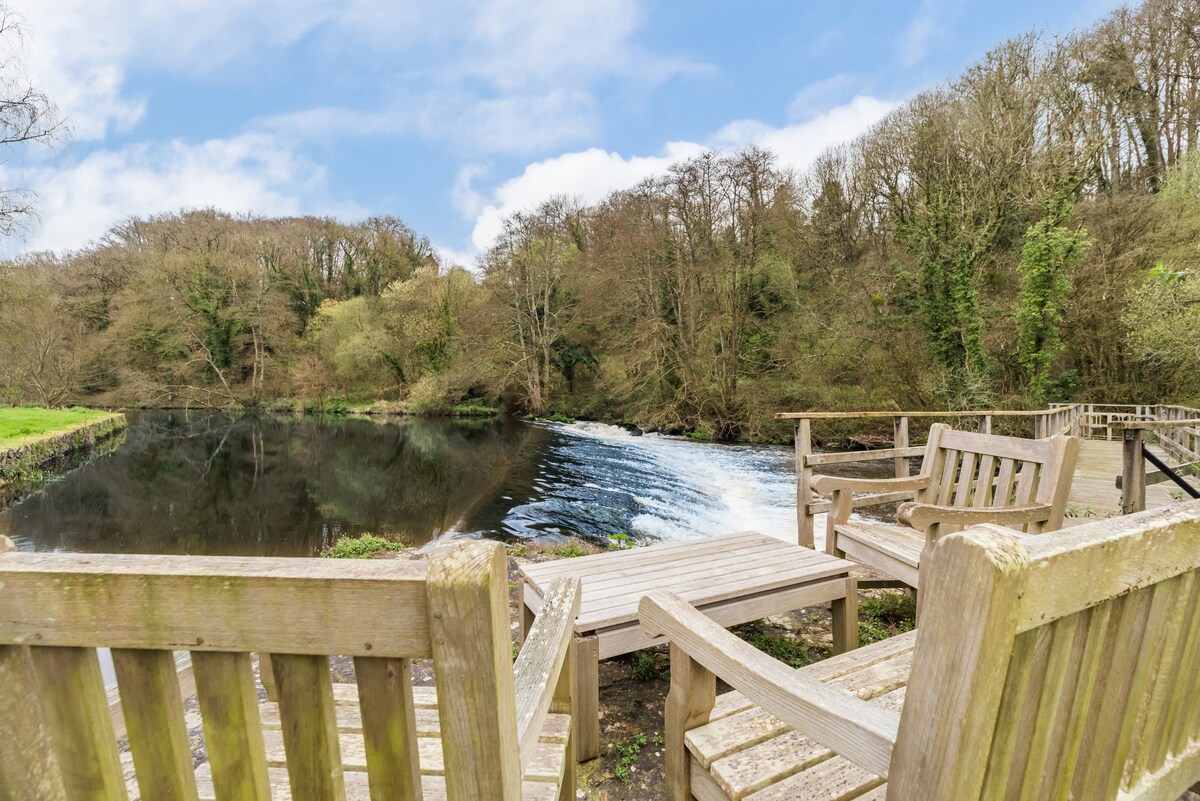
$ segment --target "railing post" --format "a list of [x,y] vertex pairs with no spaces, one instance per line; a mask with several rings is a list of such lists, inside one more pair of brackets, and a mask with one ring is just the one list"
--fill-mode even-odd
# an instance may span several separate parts
[[1145,510],[1145,474],[1143,461],[1144,429],[1126,428],[1123,431],[1123,457],[1121,510],[1123,515]]
[[978,419],[978,429],[979,433],[987,434],[991,434],[992,426],[992,415],[981,415]]
[[447,791],[447,799],[493,799],[497,801],[520,801],[522,776],[518,743],[509,618],[506,562],[502,545],[475,541],[443,545],[431,554],[427,584],[430,624]]
[[[893,420],[894,435],[893,442],[896,449],[909,447],[909,418],[905,416],[895,416]],[[899,457],[894,460],[895,477],[899,478],[908,477],[910,473],[910,461],[908,457]]]
[[811,491],[810,486],[812,469],[807,463],[806,457],[812,452],[811,439],[811,421],[806,418],[801,418],[796,421],[795,438],[795,467],[797,479],[797,504],[798,542],[802,546],[814,549],[814,519],[810,512]]

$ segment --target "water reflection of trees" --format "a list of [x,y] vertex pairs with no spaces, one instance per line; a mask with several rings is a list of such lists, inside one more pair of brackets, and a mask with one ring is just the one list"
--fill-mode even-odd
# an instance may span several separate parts
[[112,455],[88,464],[0,515],[0,530],[38,550],[304,555],[314,553],[343,535],[374,531],[420,544],[470,518],[497,490],[520,451],[529,428],[512,422],[409,419],[397,422],[352,419],[337,421],[179,412],[134,414],[123,446]]

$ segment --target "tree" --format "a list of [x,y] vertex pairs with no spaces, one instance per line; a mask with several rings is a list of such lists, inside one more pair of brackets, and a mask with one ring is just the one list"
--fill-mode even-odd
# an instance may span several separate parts
[[[20,61],[21,49],[24,33],[20,18],[9,11],[7,5],[0,3],[0,148],[13,155],[27,145],[50,145],[64,134],[65,128],[54,104],[44,92],[30,83],[23,73]],[[32,192],[24,187],[0,186],[0,235],[12,235],[34,211]]]
[[1062,348],[1060,330],[1064,307],[1071,285],[1070,276],[1091,245],[1085,229],[1063,225],[1069,216],[1073,203],[1069,196],[1048,199],[1046,217],[1032,224],[1027,230],[1018,267],[1021,281],[1016,319],[1018,331],[1018,361],[1025,372],[1029,395],[1038,405],[1045,400],[1046,388],[1052,362]]

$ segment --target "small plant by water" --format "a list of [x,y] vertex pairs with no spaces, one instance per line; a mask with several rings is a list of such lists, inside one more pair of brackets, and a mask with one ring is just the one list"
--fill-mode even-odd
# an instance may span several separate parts
[[320,556],[327,558],[350,559],[365,559],[372,558],[381,553],[391,551],[402,551],[406,547],[403,543],[392,541],[369,533],[356,537],[344,537],[338,540],[333,546],[322,551]]
[[624,533],[618,533],[609,536],[609,542],[608,546],[609,550],[628,550],[636,547],[640,544],[629,535]]
[[555,555],[564,558],[573,558],[591,554],[593,550],[588,548],[582,541],[577,538],[570,538],[563,543],[555,545],[546,545],[541,549],[543,553]]

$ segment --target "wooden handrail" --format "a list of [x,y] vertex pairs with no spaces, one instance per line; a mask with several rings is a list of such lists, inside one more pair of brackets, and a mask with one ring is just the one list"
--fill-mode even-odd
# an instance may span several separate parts
[[742,693],[761,707],[803,734],[833,750],[846,759],[876,775],[887,776],[900,716],[875,706],[839,688],[829,686],[789,667],[738,638],[672,593],[655,592],[643,597],[639,604],[639,618],[643,631],[650,637],[666,636],[674,649],[681,649],[689,657]]
[[1176,428],[1186,428],[1200,425],[1200,418],[1189,419],[1158,421],[1119,421],[1109,425],[1115,430],[1166,430]]
[[967,417],[981,417],[985,416],[998,417],[1036,417],[1057,414],[1071,409],[1081,404],[1070,404],[1065,406],[1042,410],[978,410],[956,411],[867,411],[845,412],[784,412],[776,413],[776,419],[805,419],[809,420],[907,417],[912,418]]
[[580,582],[578,578],[559,578],[550,584],[534,624],[519,653],[513,669],[515,688],[517,723],[517,738],[520,750],[522,769],[526,768],[536,749],[540,735],[558,685],[561,672],[567,662],[574,631],[574,622],[579,613],[580,595]]

